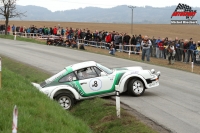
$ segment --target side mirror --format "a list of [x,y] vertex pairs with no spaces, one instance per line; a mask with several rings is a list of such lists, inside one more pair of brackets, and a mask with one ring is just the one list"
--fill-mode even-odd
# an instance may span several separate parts
[[105,76],[108,75],[104,72],[101,72],[100,75],[101,76]]

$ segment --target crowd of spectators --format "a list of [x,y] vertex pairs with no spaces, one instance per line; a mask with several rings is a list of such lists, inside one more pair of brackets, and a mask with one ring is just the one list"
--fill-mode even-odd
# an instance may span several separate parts
[[105,43],[106,48],[108,48],[110,54],[115,55],[115,51],[117,50],[120,52],[127,52],[131,51],[131,53],[138,54],[142,55],[143,62],[146,55],[147,61],[150,61],[150,57],[153,57],[167,59],[169,60],[169,64],[173,64],[175,60],[176,61],[181,61],[186,63],[193,62],[197,63],[200,52],[200,41],[196,42],[192,38],[188,39],[180,39],[176,36],[174,39],[166,37],[164,38],[156,37],[150,38],[144,35],[130,35],[126,33],[114,31],[110,31],[110,32],[102,30],[100,31],[97,30],[93,31],[87,28],[85,29],[81,29],[77,28],[75,29],[71,27],[62,27],[58,26],[50,27],[38,27],[33,25],[27,28],[22,26],[21,27],[13,25],[7,28],[9,34],[11,29],[14,34],[15,31],[22,33],[26,32],[27,33],[33,33],[41,35],[54,35],[60,38],[53,40],[47,38],[47,44],[50,45],[64,46],[68,47],[77,48],[77,40],[83,40],[84,44],[86,44],[90,41],[97,42],[101,42]]

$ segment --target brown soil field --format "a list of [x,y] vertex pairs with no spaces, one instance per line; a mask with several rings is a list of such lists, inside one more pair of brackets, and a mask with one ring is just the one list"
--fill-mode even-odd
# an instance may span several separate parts
[[[140,35],[138,34],[144,35],[148,35],[151,39],[154,35],[155,38],[159,37],[164,38],[166,37],[174,39],[176,37],[178,37],[180,39],[188,39],[193,38],[194,41],[196,41],[200,40],[200,25],[181,25],[161,24],[133,24],[133,34]],[[34,25],[38,27],[44,27],[42,26],[51,27],[58,26],[59,23],[61,27],[68,27],[85,29],[87,28],[92,31],[98,30],[99,31],[105,30],[106,31],[115,31],[119,32],[128,33],[130,36],[131,30],[131,25],[129,24],[125,24],[105,23],[95,23],[75,22],[59,22],[41,21],[10,21],[9,24],[12,25],[29,27],[30,25]],[[0,23],[4,23],[2,22],[0,22]]]

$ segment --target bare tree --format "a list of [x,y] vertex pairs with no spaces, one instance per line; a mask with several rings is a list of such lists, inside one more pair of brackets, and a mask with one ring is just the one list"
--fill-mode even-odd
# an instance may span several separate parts
[[0,0],[0,15],[4,16],[5,20],[5,33],[7,36],[7,29],[9,21],[9,18],[13,18],[17,17],[21,18],[21,17],[26,15],[24,15],[25,13],[26,12],[22,13],[17,11],[16,8],[16,1],[18,0]]

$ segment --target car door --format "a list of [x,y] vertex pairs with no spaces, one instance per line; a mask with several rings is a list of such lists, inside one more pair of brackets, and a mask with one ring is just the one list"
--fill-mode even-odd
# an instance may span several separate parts
[[83,96],[85,97],[99,95],[107,93],[114,92],[115,90],[115,86],[113,84],[113,79],[112,79],[108,76],[100,76],[100,72],[102,71],[95,67],[90,67],[82,69],[81,69],[76,72],[78,77],[80,86],[81,86],[83,91],[84,91],[84,95]]

